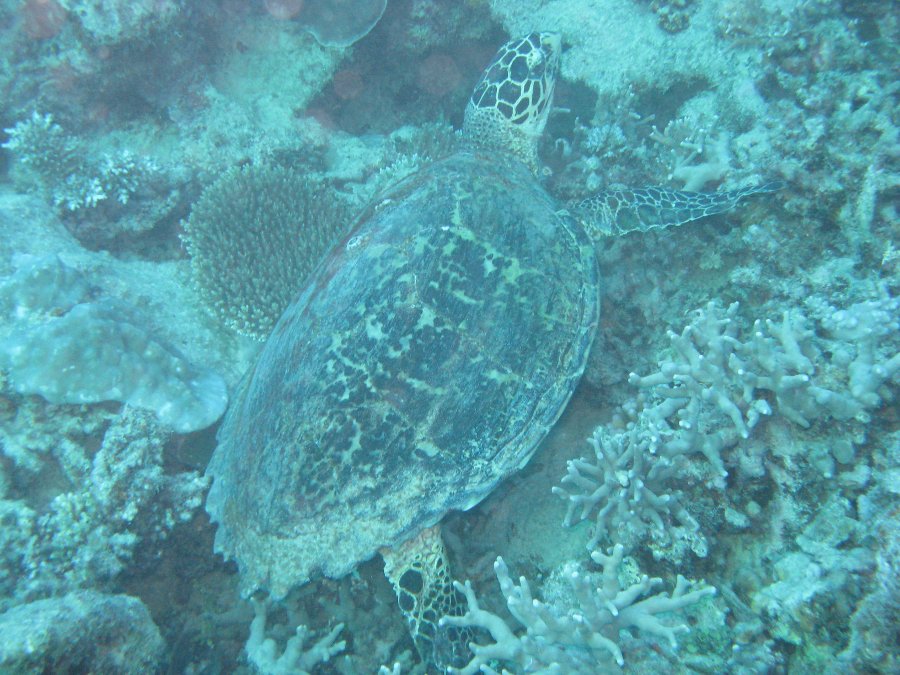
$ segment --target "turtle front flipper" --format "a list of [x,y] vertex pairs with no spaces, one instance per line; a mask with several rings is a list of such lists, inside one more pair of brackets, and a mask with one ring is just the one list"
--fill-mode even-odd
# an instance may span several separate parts
[[731,210],[744,198],[753,194],[774,192],[783,188],[785,183],[774,181],[759,186],[747,187],[738,190],[706,193],[681,191],[657,187],[629,190],[606,190],[586,199],[570,201],[567,206],[572,215],[582,221],[593,237],[626,234],[635,231],[646,231],[676,226],[711,215]]
[[438,525],[425,529],[401,545],[380,551],[385,562],[384,570],[394,589],[417,650],[430,672],[435,668],[444,673],[447,667],[461,667],[471,659],[468,644],[477,636],[471,627],[439,626],[439,620],[444,616],[463,616],[467,608],[465,596],[454,587],[447,556]]

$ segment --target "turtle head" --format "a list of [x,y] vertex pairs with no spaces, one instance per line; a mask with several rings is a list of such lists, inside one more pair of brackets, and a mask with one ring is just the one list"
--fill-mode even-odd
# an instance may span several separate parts
[[533,32],[523,37],[511,40],[501,47],[475,87],[466,109],[463,130],[464,139],[475,147],[503,151],[517,156],[534,170],[537,170],[537,142],[545,127],[551,106],[556,78],[558,74],[561,39],[557,33]]

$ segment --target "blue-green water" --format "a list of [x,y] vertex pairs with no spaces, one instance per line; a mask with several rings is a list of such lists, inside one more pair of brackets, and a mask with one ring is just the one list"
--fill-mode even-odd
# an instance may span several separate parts
[[[779,192],[751,196],[734,210],[674,228],[594,238],[601,300],[595,340],[572,398],[529,462],[469,509],[440,518],[452,575],[471,582],[465,623],[488,652],[462,648],[461,671],[709,673],[897,673],[898,553],[900,311],[897,201],[897,20],[891,2],[560,0],[427,2],[414,0],[315,2],[5,0],[0,3],[0,606],[0,673],[269,672],[359,673],[435,671],[417,652],[377,549],[417,532],[381,535],[350,495],[366,494],[383,520],[404,519],[386,503],[390,489],[341,447],[319,449],[316,467],[292,456],[280,465],[304,488],[284,495],[285,474],[230,467],[231,485],[251,485],[250,506],[231,522],[288,522],[278,509],[322,513],[321,525],[302,534],[312,549],[291,562],[280,530],[265,542],[269,583],[248,568],[259,552],[214,553],[216,528],[206,513],[207,468],[223,416],[236,416],[241,383],[285,307],[304,294],[307,278],[330,279],[369,238],[353,228],[396,206],[390,187],[473,140],[458,136],[472,89],[501,43],[536,30],[560,33],[561,69],[546,127],[537,139],[538,179],[558,206],[609,189],[644,188],[712,192],[783,180]],[[431,277],[409,279],[411,303],[396,306],[396,323],[424,315],[414,299],[454,289],[463,258],[450,246]],[[503,354],[487,304],[462,330],[468,346],[458,382],[482,369],[483,353]],[[523,408],[474,395],[471,404],[419,425],[420,439],[446,418],[467,435],[487,413]],[[354,382],[405,415],[422,409],[414,388],[382,387],[361,376]],[[395,329],[364,308],[358,332],[343,337],[359,347]],[[296,573],[300,560],[314,571],[283,598],[266,600],[266,590]],[[312,330],[299,358],[317,361],[337,338]],[[497,437],[538,426],[526,415],[485,433]],[[509,360],[528,362],[539,350],[520,335]],[[425,374],[443,355],[433,350],[403,364]],[[343,558],[341,578],[325,578],[314,568]],[[516,227],[500,204],[497,226],[515,240]],[[351,275],[371,300],[392,295],[369,292],[364,269]],[[441,516],[437,496],[422,495],[433,522]],[[309,409],[288,399],[267,402],[278,410]],[[372,432],[350,448],[380,448]],[[527,217],[518,215],[523,240],[536,230]],[[335,503],[351,522],[328,524]],[[472,457],[495,457],[493,448],[478,447]],[[373,266],[371,289],[387,277]],[[292,421],[311,433],[318,420]],[[525,368],[523,382],[547,379]],[[552,310],[578,304],[567,295]]]

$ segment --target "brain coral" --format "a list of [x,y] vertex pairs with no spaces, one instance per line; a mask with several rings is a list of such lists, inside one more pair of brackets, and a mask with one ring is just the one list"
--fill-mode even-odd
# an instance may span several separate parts
[[239,332],[263,340],[314,267],[328,250],[349,221],[347,207],[334,197],[332,189],[292,170],[280,167],[251,165],[227,171],[220,179],[205,190],[193,208],[185,227],[184,241],[191,258],[193,276],[202,299],[225,323]]

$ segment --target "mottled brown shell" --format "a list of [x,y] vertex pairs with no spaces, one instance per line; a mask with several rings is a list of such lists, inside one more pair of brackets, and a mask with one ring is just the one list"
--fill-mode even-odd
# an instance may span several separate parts
[[384,546],[392,546],[440,520],[449,509],[468,509],[486,496],[501,480],[523,466],[561,413],[581,375],[596,328],[598,313],[598,276],[592,244],[579,225],[562,213],[524,165],[514,159],[459,153],[399,183],[366,209],[347,238],[313,274],[308,287],[280,318],[255,367],[247,374],[221,427],[218,446],[207,471],[214,479],[206,507],[219,526],[215,546],[240,565],[245,592],[264,587],[278,597],[317,574],[340,577]]

